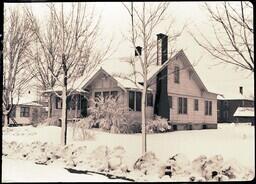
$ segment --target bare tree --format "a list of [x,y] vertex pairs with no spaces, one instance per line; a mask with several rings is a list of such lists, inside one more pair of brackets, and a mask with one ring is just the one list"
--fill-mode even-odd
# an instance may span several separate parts
[[9,116],[12,109],[14,105],[14,100],[13,102],[14,97],[20,97],[24,91],[27,86],[29,81],[30,81],[34,75],[27,71],[28,66],[30,62],[28,61],[27,52],[33,40],[33,34],[30,32],[31,24],[24,14],[20,13],[20,9],[9,9],[5,13],[4,35],[3,46],[4,44],[3,53],[4,64],[3,77],[3,97],[2,95],[3,103],[2,105],[3,109],[3,113],[5,117],[5,126],[7,126],[9,122]]
[[[56,81],[55,88],[52,89],[54,93],[62,99],[62,123],[61,144],[65,145],[67,141],[67,97],[76,91],[77,83],[77,79],[83,77],[85,79],[107,56],[110,46],[109,44],[107,48],[101,49],[101,52],[98,52],[96,45],[99,33],[99,25],[100,17],[95,15],[94,10],[90,11],[88,5],[85,3],[76,3],[68,4],[68,9],[64,11],[64,7],[63,3],[59,6],[53,4],[49,5],[50,15],[50,24],[52,24],[54,33],[50,32],[51,38],[57,39],[54,45],[54,54],[54,62],[56,67],[50,68],[52,67],[46,66],[51,75]],[[39,35],[39,27],[34,18],[33,24],[35,32]],[[56,87],[61,88],[61,94],[56,92]],[[40,43],[40,35],[37,37]],[[47,49],[46,47],[42,47],[42,49]],[[41,39],[46,39],[43,36]],[[41,41],[41,46],[44,41]]]
[[[34,47],[30,50],[29,58],[34,61],[30,66],[30,70],[35,72],[35,77],[37,84],[37,88],[42,91],[49,89],[53,89],[56,84],[56,78],[58,78],[61,72],[61,67],[57,61],[59,52],[60,52],[58,46],[60,40],[60,36],[59,31],[56,27],[56,22],[54,12],[50,12],[49,20],[45,22],[45,24],[40,23],[40,21],[34,16],[32,11],[26,8],[26,12],[27,16],[32,23],[33,27],[32,32],[34,33],[35,37]],[[52,93],[50,93],[48,97],[48,118],[52,117]],[[49,4],[49,8],[51,9],[53,5]]]
[[215,9],[210,6],[210,3],[205,3],[205,8],[209,14],[209,18],[212,24],[212,27],[214,32],[215,40],[211,41],[207,36],[201,33],[202,40],[199,39],[199,36],[195,36],[195,33],[190,33],[199,46],[206,50],[208,53],[217,59],[222,63],[230,64],[237,67],[254,72],[254,46],[253,37],[254,33],[253,28],[253,6],[248,2],[244,2],[223,2],[221,6],[216,6]]
[[[141,104],[142,120],[142,155],[147,151],[146,146],[146,97],[148,89],[153,83],[148,83],[148,78],[151,71],[151,67],[156,64],[157,53],[155,49],[157,44],[157,40],[155,39],[156,31],[159,25],[165,20],[165,16],[169,3],[147,3],[139,3],[140,6],[135,7],[132,2],[130,7],[123,3],[124,6],[128,12],[131,17],[131,34],[130,41],[132,45],[138,56],[138,60],[131,59],[130,62],[133,68],[133,72],[131,76],[127,76],[126,79],[128,79],[134,76],[133,79],[137,85],[137,76],[142,78],[143,85],[142,94]],[[171,42],[175,41],[181,34],[182,31],[178,33],[173,33],[169,40]],[[136,48],[138,43],[142,43],[142,53],[140,56],[138,49]],[[169,19],[170,24],[165,34],[169,33],[171,26],[174,21]],[[176,51],[174,50],[170,50],[170,55]]]

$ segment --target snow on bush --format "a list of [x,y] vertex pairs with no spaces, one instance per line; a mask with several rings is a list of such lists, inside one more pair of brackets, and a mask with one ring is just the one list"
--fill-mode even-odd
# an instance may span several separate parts
[[92,128],[93,124],[93,120],[92,116],[87,116],[89,117],[84,118],[79,121],[74,123],[73,126],[73,139],[76,140],[93,140],[95,137],[94,133],[87,130],[90,128]]
[[100,125],[98,126],[104,130],[110,131],[114,133],[123,133],[127,132],[126,125],[128,121],[127,119],[128,115],[128,109],[125,104],[121,103],[118,101],[118,97],[109,96],[104,98],[103,96],[96,97],[98,98],[92,100],[92,104],[90,108],[89,109],[90,113],[93,117],[95,121]]
[[147,133],[153,133],[164,132],[171,129],[171,128],[168,124],[168,123],[167,119],[163,118],[159,117],[161,116],[157,116],[153,119],[149,119],[146,124],[146,129]]
[[158,174],[162,171],[160,171],[161,167],[158,157],[157,159],[155,155],[153,152],[146,152],[145,154],[138,158],[136,162],[135,161],[133,168],[135,169],[133,170],[138,170],[144,174],[145,175],[151,175]]
[[57,116],[52,116],[54,117],[47,118],[42,121],[39,125],[47,126],[51,125],[49,126],[56,126],[60,127],[61,126],[61,122]]

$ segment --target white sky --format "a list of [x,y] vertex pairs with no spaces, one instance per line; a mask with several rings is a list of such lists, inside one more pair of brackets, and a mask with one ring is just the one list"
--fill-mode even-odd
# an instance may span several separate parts
[[[215,65],[219,63],[206,53],[206,51],[199,47],[188,33],[188,31],[194,32],[196,35],[198,31],[197,28],[206,35],[210,37],[212,28],[206,16],[206,12],[202,7],[202,2],[171,2],[167,15],[170,15],[175,18],[175,26],[179,29],[182,25],[187,24],[187,28],[179,39],[175,47],[179,49],[183,49],[191,62],[192,63],[197,63],[195,68],[203,82],[210,91],[226,94],[239,92],[238,87],[243,85],[245,93],[252,94],[254,90],[254,75],[247,72],[235,70],[232,65],[223,65],[225,64]],[[113,57],[124,57],[129,55],[134,52],[127,41],[124,40],[122,34],[128,34],[128,30],[130,25],[130,17],[126,10],[120,2],[98,2],[94,3],[97,11],[102,13],[101,28],[105,40],[113,38],[114,42],[113,47],[117,49]],[[43,15],[46,11],[44,3],[29,3],[38,16],[43,17]],[[9,6],[12,4],[5,4],[5,6]],[[21,6],[24,5],[20,3],[17,5]]]

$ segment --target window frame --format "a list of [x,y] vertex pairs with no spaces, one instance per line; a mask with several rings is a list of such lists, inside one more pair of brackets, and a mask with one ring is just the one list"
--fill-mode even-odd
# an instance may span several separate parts
[[178,97],[178,114],[184,114],[184,115],[188,114],[188,98],[184,97]]
[[153,95],[150,91],[148,94],[147,92],[146,102],[147,106],[152,107],[153,107]]
[[21,106],[20,109],[20,117],[30,117],[30,107],[26,106]]
[[199,100],[198,99],[194,99],[194,111],[199,111]]
[[[128,99],[129,111],[133,111],[140,112],[141,110],[141,104],[142,92],[136,91],[128,91]],[[140,95],[140,98],[138,102],[137,99],[139,97]],[[131,101],[130,97],[134,98]],[[138,104],[140,105],[137,105]]]
[[178,66],[174,66],[174,83],[175,83],[179,84],[180,82],[180,67]]
[[173,97],[172,96],[168,96],[169,108],[173,108]]
[[209,100],[205,100],[205,115],[212,116],[212,101]]
[[[59,96],[56,96],[55,101],[55,108],[58,109],[62,109],[63,102],[62,104],[62,98],[58,97]],[[60,106],[59,108],[59,104],[60,102]]]

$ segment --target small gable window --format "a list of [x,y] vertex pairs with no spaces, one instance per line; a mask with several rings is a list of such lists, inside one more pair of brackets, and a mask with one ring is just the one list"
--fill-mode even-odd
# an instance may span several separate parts
[[176,83],[180,83],[180,70],[179,66],[175,66],[174,69],[174,82]]

